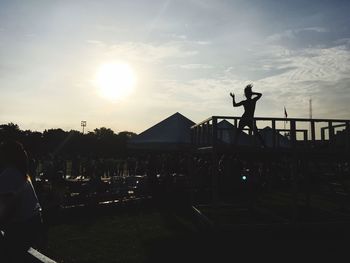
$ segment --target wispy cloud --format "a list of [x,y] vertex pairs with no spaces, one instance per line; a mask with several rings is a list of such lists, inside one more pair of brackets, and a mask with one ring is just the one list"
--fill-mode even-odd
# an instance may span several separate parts
[[330,31],[325,28],[321,27],[304,27],[306,28],[288,29],[284,31],[285,32],[273,34],[267,37],[267,42],[272,43],[270,42],[274,43],[280,41],[284,39],[288,39],[290,40],[296,38],[301,33],[306,32],[325,33]]
[[183,34],[178,34],[172,33],[174,34],[169,34],[169,36],[171,39],[180,40],[187,40],[187,36]]
[[[289,116],[308,117],[308,99],[313,98],[315,116],[335,118],[340,117],[349,118],[350,106],[350,60],[349,1],[343,1],[260,1],[221,1],[201,0],[179,1],[164,0],[146,1],[78,1],[57,1],[57,4],[27,3],[20,6],[13,0],[0,8],[0,69],[2,98],[0,119],[25,120],[38,123],[45,119],[49,126],[54,125],[50,120],[62,123],[79,123],[80,119],[88,116],[89,124],[134,127],[138,131],[148,127],[167,115],[179,111],[198,121],[214,114],[227,114],[240,115],[244,109],[234,108],[228,92],[235,91],[238,100],[244,99],[243,87],[252,81],[255,89],[264,94],[257,106],[257,116],[281,116],[284,104],[288,109]],[[119,60],[129,63],[138,75],[138,85],[129,100],[118,103],[98,99],[95,85],[90,82],[100,64]],[[34,38],[27,34],[35,34]]]
[[123,42],[112,44],[107,44],[101,41],[97,40],[88,40],[87,43],[92,44],[101,49],[100,51],[111,57],[128,59],[128,60],[144,62],[149,63],[159,63],[165,59],[174,58],[184,58],[194,56],[198,54],[198,50],[190,49],[181,43],[177,42],[168,42],[160,44],[147,43],[139,42]]
[[92,45],[100,47],[104,47],[106,46],[104,42],[99,40],[86,40],[87,43]]
[[[347,102],[350,98],[350,52],[344,45],[328,48],[308,48],[300,50],[290,50],[281,46],[265,46],[264,51],[259,53],[260,59],[255,61],[249,70],[266,71],[266,76],[254,80],[244,79],[235,73],[236,69],[232,67],[223,70],[211,78],[198,78],[187,81],[171,80],[165,80],[159,85],[164,88],[159,101],[164,107],[190,108],[196,115],[200,115],[204,108],[208,112],[215,112],[224,114],[241,113],[241,109],[231,109],[228,94],[231,91],[237,92],[237,99],[243,99],[243,89],[246,84],[253,82],[257,90],[263,92],[264,96],[259,105],[258,115],[273,116],[280,116],[283,105],[288,106],[291,116],[308,117],[308,102],[310,98],[314,99],[315,116],[332,118],[343,117],[350,111],[350,106]],[[176,97],[176,102],[166,105],[169,100]],[[188,68],[202,66],[189,64]]]
[[[341,112],[345,109],[350,110],[350,106],[341,98],[348,97],[350,85],[349,81],[350,69],[350,50],[344,45],[338,45],[338,46],[326,48],[308,48],[296,50],[291,50],[281,46],[272,46],[266,47],[262,55],[261,64],[257,63],[256,67],[262,66],[262,68],[271,71],[271,75],[265,77],[258,80],[257,84],[261,86],[263,90],[266,90],[270,98],[276,105],[279,103],[286,104],[293,110],[294,116],[307,116],[307,101],[312,97],[319,103],[315,103],[316,111],[322,112],[323,116],[332,117],[340,117]],[[343,109],[330,112],[334,107]],[[324,102],[323,106],[321,102]]]
[[193,63],[195,64],[175,64],[169,65],[166,67],[171,68],[176,68],[189,70],[206,69],[212,69],[213,67],[212,65],[206,64],[199,64]]

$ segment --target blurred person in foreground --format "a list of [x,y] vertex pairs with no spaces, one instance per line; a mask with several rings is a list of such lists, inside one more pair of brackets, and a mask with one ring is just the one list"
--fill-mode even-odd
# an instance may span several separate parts
[[33,246],[38,246],[42,235],[42,225],[41,208],[30,178],[28,174],[28,161],[27,154],[22,145],[15,141],[8,141],[0,143],[0,231],[0,262],[22,262],[28,249]]

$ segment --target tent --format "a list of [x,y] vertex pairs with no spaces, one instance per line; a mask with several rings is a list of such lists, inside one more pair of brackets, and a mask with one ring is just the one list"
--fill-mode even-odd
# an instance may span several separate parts
[[[233,144],[238,130],[233,124],[226,120],[223,120],[217,124],[218,130],[218,140],[223,143],[228,144]],[[273,146],[273,137],[272,139],[273,132],[272,128],[267,126],[259,131],[260,135],[268,148]],[[246,146],[250,146],[254,145],[255,136],[251,136],[244,132],[242,132],[239,136],[237,141],[237,145]],[[289,140],[276,131],[276,147],[287,148],[291,146]]]
[[350,141],[350,130],[349,132],[346,128],[344,129],[336,132],[335,137],[331,139],[331,143],[337,147],[339,149],[348,147],[347,146],[347,145]]
[[[222,120],[217,124],[217,128],[218,140],[226,144],[233,144],[236,138],[238,130],[233,124],[226,120]],[[252,140],[251,136],[242,131],[237,140],[237,145],[242,145],[247,146],[252,145]]]
[[180,150],[190,146],[191,144],[191,128],[195,123],[186,117],[181,114],[177,112],[146,130],[141,133],[130,140],[128,146],[129,149],[150,150]]
[[[260,134],[264,141],[266,146],[271,147],[273,146],[273,131],[271,127],[268,126],[260,130]],[[275,131],[276,141],[276,147],[287,148],[291,147],[291,143],[290,142],[286,137],[281,135],[278,131]]]

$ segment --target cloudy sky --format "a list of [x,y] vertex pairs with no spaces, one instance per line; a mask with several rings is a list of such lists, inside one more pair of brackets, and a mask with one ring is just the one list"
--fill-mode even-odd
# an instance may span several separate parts
[[[116,132],[127,130],[139,133],[155,123],[178,111],[197,123],[213,115],[242,115],[242,108],[233,108],[228,92],[235,91],[238,100],[243,99],[243,86],[252,82],[256,90],[264,94],[256,108],[256,116],[267,116],[282,117],[284,105],[290,117],[308,117],[309,98],[313,100],[313,114],[315,118],[350,118],[350,1],[332,0],[295,0],[291,1],[271,0],[169,0],[119,1],[95,0],[27,1],[0,0],[0,123],[15,122],[23,129],[42,130],[50,128],[80,129],[80,120],[87,120],[88,130],[103,126],[111,128]],[[102,64],[120,62],[130,65],[136,77],[137,81],[132,93],[121,99],[107,99],[99,94],[95,76]]]

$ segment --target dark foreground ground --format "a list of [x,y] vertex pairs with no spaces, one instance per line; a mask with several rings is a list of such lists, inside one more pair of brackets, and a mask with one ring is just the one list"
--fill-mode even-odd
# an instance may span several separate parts
[[273,220],[249,220],[259,218],[260,212],[253,212],[243,209],[225,216],[225,222],[215,217],[221,213],[214,213],[203,206],[203,214],[209,218],[213,224],[209,225],[204,223],[189,209],[185,210],[154,205],[151,200],[135,202],[123,205],[113,205],[90,208],[69,209],[48,217],[48,247],[43,252],[50,257],[60,262],[156,262],[233,262],[237,260],[244,262],[252,260],[283,262],[287,260],[300,261],[314,261],[320,258],[336,262],[341,258],[346,261],[349,257],[350,233],[350,221],[346,217],[332,218],[332,220],[307,221],[294,223],[274,218]]

